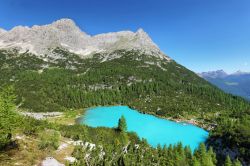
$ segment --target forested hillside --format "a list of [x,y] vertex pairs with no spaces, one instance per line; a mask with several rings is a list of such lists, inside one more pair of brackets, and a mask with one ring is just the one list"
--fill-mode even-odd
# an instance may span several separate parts
[[[190,147],[184,147],[180,144],[173,146],[152,148],[147,142],[146,140],[140,140],[135,133],[126,133],[126,120],[122,116],[119,122],[118,128],[111,129],[105,128],[92,128],[82,125],[67,126],[49,122],[21,116],[15,111],[14,103],[15,99],[13,87],[1,88],[0,95],[0,125],[1,129],[0,136],[0,165],[6,165],[4,166],[14,165],[17,163],[23,165],[30,165],[39,164],[45,155],[53,155],[58,148],[61,140],[64,138],[69,138],[75,141],[90,141],[94,147],[81,145],[75,146],[71,155],[78,159],[73,163],[66,163],[66,165],[77,165],[81,166],[86,165],[116,165],[120,166],[129,165],[164,165],[183,166],[200,165],[209,166],[220,165],[216,158],[216,155],[211,147],[207,150],[205,145],[201,144],[197,150],[192,154]],[[230,165],[239,166],[241,165],[237,158],[233,163],[228,156],[223,162]],[[17,135],[23,135],[21,140]],[[32,143],[32,147],[26,147],[31,145],[29,144]],[[27,144],[24,140],[28,140]]]
[[[18,54],[16,51],[8,51],[2,50],[0,53],[0,85],[3,87],[7,85],[13,85],[17,98],[16,103],[21,108],[36,112],[64,111],[71,108],[77,109],[90,107],[100,105],[127,105],[136,109],[142,112],[148,113],[167,118],[183,120],[189,120],[193,119],[199,125],[207,129],[212,129],[209,144],[215,147],[216,151],[225,157],[225,153],[220,150],[228,148],[236,154],[232,159],[238,158],[241,160],[249,163],[250,154],[249,149],[250,127],[249,103],[242,98],[226,94],[217,88],[213,86],[192,72],[172,60],[166,61],[153,56],[137,51],[132,51],[118,50],[108,55],[109,60],[105,54],[94,54],[93,58],[83,59],[63,49],[58,48],[52,51],[61,57],[57,59],[49,59],[49,57],[40,58],[29,53]],[[168,149],[162,150],[157,150],[153,149],[152,152],[158,155],[163,151],[168,151]],[[118,162],[127,162],[131,164],[125,157]],[[128,151],[134,154],[134,150]],[[76,153],[83,150],[79,149],[75,153]]]

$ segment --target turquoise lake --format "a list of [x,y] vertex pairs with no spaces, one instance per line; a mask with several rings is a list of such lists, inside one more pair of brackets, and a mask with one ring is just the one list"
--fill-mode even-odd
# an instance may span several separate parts
[[192,150],[198,147],[200,143],[206,141],[209,133],[205,130],[196,126],[189,124],[173,122],[173,121],[163,119],[153,116],[154,115],[143,114],[126,106],[113,106],[109,107],[99,107],[88,109],[85,113],[80,123],[85,124],[92,127],[117,127],[118,121],[123,114],[126,119],[127,123],[128,131],[133,131],[137,133],[140,138],[145,138],[149,144],[155,147],[159,144],[163,146],[164,145],[176,144],[180,142],[185,146],[189,145]]

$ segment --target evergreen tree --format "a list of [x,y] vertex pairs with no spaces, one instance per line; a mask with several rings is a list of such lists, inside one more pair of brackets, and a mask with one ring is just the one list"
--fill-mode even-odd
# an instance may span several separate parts
[[0,149],[4,148],[7,144],[11,142],[12,135],[12,131],[17,121],[17,117],[15,112],[13,110],[14,106],[13,102],[14,103],[15,96],[13,94],[13,87],[6,87],[8,88],[4,88],[0,94]]
[[200,164],[199,160],[196,159],[196,157],[193,158],[192,166],[201,166],[201,164]]
[[184,149],[185,154],[186,158],[187,161],[189,165],[191,165],[192,159],[192,152],[189,146],[186,146]]
[[224,166],[232,166],[232,162],[229,156],[227,155]]
[[233,166],[242,166],[241,162],[237,159],[233,162]]
[[216,164],[212,161],[214,160],[212,155],[213,155],[212,151],[210,149],[210,152],[207,152],[206,147],[204,143],[201,143],[197,151],[196,150],[194,156],[195,154],[195,156],[200,162],[202,166],[213,166]]
[[123,114],[119,120],[118,125],[118,130],[122,132],[126,132],[127,130],[127,125],[125,117],[124,118]]
[[216,154],[214,152],[212,147],[209,147],[208,154],[208,156],[209,154],[211,158],[214,165],[218,164],[217,163]]

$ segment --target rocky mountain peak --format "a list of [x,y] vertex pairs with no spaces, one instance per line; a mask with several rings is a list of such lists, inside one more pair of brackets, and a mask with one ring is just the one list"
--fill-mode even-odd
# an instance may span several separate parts
[[76,27],[76,26],[75,22],[71,19],[66,18],[62,18],[62,19],[54,21],[51,25],[58,26],[63,26]]
[[143,36],[148,37],[148,34],[141,28],[139,28],[136,32],[137,35],[139,36]]
[[24,52],[28,51],[34,54],[39,55],[50,55],[49,50],[52,48],[61,47],[79,55],[83,57],[89,57],[91,54],[99,52],[111,52],[115,50],[123,49],[130,50],[139,50],[145,53],[163,58],[170,59],[165,55],[163,54],[157,46],[151,39],[147,33],[141,28],[136,32],[128,31],[124,31],[107,33],[91,36],[82,31],[75,23],[74,21],[70,19],[65,18],[56,21],[50,24],[41,26],[35,25],[30,28],[22,26],[18,26],[7,32],[3,31],[0,37],[0,49],[18,48],[19,52]]
[[57,29],[61,31],[67,32],[74,31],[78,31],[82,33],[83,35],[87,35],[86,33],[81,31],[81,29],[77,26],[73,20],[66,18],[64,18],[59,20],[52,22],[54,23],[47,25],[49,26]]
[[141,28],[140,28],[136,31],[136,35],[144,38],[150,38],[148,34]]
[[149,35],[141,28],[139,28],[136,32],[136,36],[139,38],[143,45],[144,44],[146,45],[150,43],[150,45],[159,49],[157,45],[153,42]]

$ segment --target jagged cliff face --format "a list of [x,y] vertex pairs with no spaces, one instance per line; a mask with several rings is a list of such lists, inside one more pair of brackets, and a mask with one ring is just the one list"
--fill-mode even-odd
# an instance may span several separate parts
[[70,19],[61,19],[50,24],[41,26],[36,25],[30,28],[28,27],[18,26],[9,31],[7,31],[0,29],[0,49],[11,49],[15,48],[21,53],[27,51],[36,55],[41,56],[47,55],[53,58],[53,54],[51,50],[57,47],[60,47],[66,49],[71,52],[79,55],[83,58],[90,57],[94,54],[103,52],[107,53],[122,49],[131,50],[138,50],[144,53],[152,55],[162,59],[170,60],[170,58],[163,54],[157,46],[151,39],[146,32],[140,29],[136,32],[126,31],[115,32],[91,36],[81,31],[79,27]]

